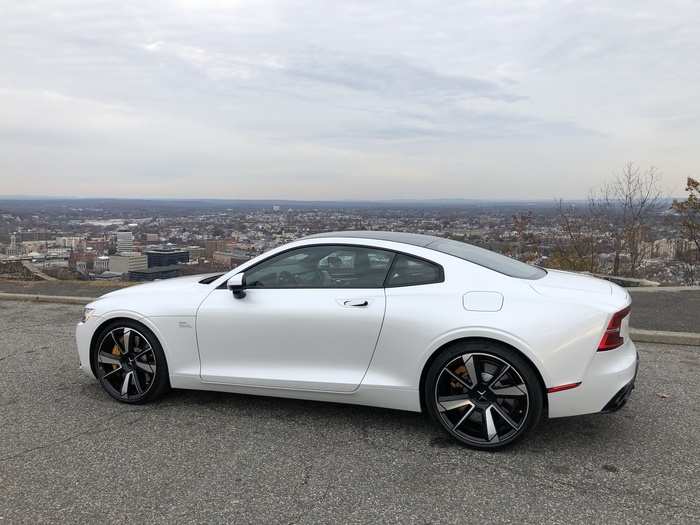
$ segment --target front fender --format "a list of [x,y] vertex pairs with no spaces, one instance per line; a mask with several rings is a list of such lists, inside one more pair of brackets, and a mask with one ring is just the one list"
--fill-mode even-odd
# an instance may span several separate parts
[[[168,363],[171,363],[171,355],[163,333],[159,328],[157,324],[147,317],[135,311],[123,309],[125,310],[116,310],[103,313],[99,316],[93,317],[90,321],[94,321],[91,332],[89,335],[89,345],[87,349],[88,356],[95,342],[95,339],[103,326],[116,319],[127,319],[138,322],[142,324],[152,331],[160,343]],[[92,365],[91,360],[87,360],[90,364],[90,369],[93,374],[96,373],[92,369]],[[83,359],[81,355],[81,363]]]

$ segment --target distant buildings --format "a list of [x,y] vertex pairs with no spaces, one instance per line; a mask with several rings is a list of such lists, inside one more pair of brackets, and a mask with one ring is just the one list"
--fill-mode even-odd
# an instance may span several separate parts
[[164,248],[152,249],[143,252],[147,256],[148,268],[170,266],[189,262],[190,258],[190,252],[185,249],[180,249],[168,247]]
[[109,271],[124,274],[128,274],[132,272],[147,270],[148,266],[148,259],[146,255],[135,252],[124,252],[109,256]]
[[235,249],[231,251],[218,251],[213,253],[213,262],[216,264],[231,268],[235,267],[251,259],[251,257],[248,253]]
[[9,256],[16,257],[22,255],[22,245],[17,243],[17,235],[13,233],[10,237],[10,244],[5,253]]
[[120,252],[108,257],[109,262],[108,267],[109,272],[121,274],[123,278],[136,281],[145,281],[175,277],[179,275],[182,264],[187,264],[190,260],[190,253],[189,249],[170,246],[163,246],[149,248],[142,253],[136,252]]
[[[305,208],[267,205],[259,208],[184,210],[176,214],[170,208],[146,218],[140,204],[133,211],[119,208],[118,215],[109,209],[77,208],[43,211],[33,214],[0,213],[0,261],[31,261],[70,279],[116,279],[141,280],[160,279],[184,273],[204,273],[237,266],[268,249],[312,233],[335,230],[366,229],[415,232],[454,238],[552,268],[573,264],[561,255],[573,245],[569,235],[563,231],[560,217],[545,204],[535,213],[525,232],[514,227],[514,206],[484,205],[469,207],[361,207],[311,207]],[[700,267],[696,246],[680,237],[676,216],[667,216],[650,222],[643,244],[644,263],[639,270],[639,276],[666,283],[697,284]],[[597,271],[612,272],[615,254],[609,231],[592,230],[583,214],[574,218],[573,225],[591,238]],[[618,255],[626,265],[626,253]]]
[[69,249],[73,251],[79,251],[85,249],[85,238],[78,236],[73,236],[69,237],[56,237],[54,242],[54,246]]
[[205,259],[206,252],[205,248],[200,246],[189,246],[185,249],[189,252],[189,262],[197,262],[201,259]]
[[109,256],[99,256],[94,259],[93,265],[94,273],[97,274],[101,274],[109,270]]
[[233,245],[233,240],[229,239],[209,239],[204,241],[205,257],[210,260],[214,260],[214,253],[226,251],[231,249]]
[[143,269],[129,271],[128,275],[128,279],[132,281],[148,281],[171,278],[179,276],[180,272],[180,265],[172,265],[170,266],[160,266]]
[[133,245],[134,238],[133,234],[130,230],[119,229],[116,233],[116,249],[117,253],[126,252],[133,252],[134,248],[134,243]]
[[73,270],[86,275],[88,272],[93,270],[94,266],[95,254],[92,252],[70,252],[68,260],[68,267]]

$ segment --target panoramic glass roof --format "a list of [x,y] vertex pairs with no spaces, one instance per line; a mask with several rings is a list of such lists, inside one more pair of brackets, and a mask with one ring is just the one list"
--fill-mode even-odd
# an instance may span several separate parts
[[343,231],[341,232],[326,232],[305,237],[305,239],[318,238],[358,238],[391,241],[418,246],[430,249],[456,257],[509,276],[522,279],[538,279],[547,275],[544,269],[524,263],[515,259],[472,245],[457,241],[434,236],[412,233],[380,231]]

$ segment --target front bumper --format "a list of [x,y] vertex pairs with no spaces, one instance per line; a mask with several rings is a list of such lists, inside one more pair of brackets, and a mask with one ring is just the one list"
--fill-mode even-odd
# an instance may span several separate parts
[[94,375],[91,368],[90,359],[90,344],[95,327],[96,319],[91,319],[86,322],[79,322],[76,327],[76,341],[80,362],[80,369],[91,376]]
[[634,386],[638,367],[638,354],[634,343],[628,339],[624,345],[617,349],[604,352],[596,352],[588,367],[579,387],[563,391],[548,394],[549,417],[553,418],[611,411],[615,405],[619,409],[626,402]]

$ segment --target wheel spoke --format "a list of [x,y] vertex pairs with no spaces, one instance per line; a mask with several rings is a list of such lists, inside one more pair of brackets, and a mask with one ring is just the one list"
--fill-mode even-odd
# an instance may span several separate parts
[[103,380],[104,379],[110,376],[115,373],[123,370],[121,366],[117,367],[119,368],[114,369],[102,376]]
[[138,361],[134,361],[134,365],[140,369],[146,372],[151,374],[155,374],[156,372],[156,363],[152,364],[144,362]]
[[[490,388],[493,393],[500,397],[516,397],[527,396],[526,392],[522,390],[520,386],[508,386],[509,387]],[[520,385],[523,387],[524,389],[524,385]]]
[[469,401],[470,406],[469,407],[461,419],[454,425],[453,430],[456,430],[471,414],[475,409],[476,408],[474,404],[470,402]]
[[141,357],[150,352],[152,352],[152,349],[149,344],[149,348],[138,353],[134,358],[136,360],[137,360]]
[[514,429],[518,429],[521,427],[514,421],[513,421],[511,417],[507,415],[505,411],[500,408],[495,404],[493,404],[488,408],[491,408],[505,421]]
[[130,338],[131,340],[131,330],[128,328],[124,328],[123,333],[123,343],[124,353],[126,354],[130,352],[131,343]]
[[472,386],[468,385],[464,380],[455,374],[450,370],[448,368],[444,368],[445,373],[446,372],[461,384],[466,388],[471,390]]
[[133,375],[133,371],[130,371],[125,374],[121,388],[121,395],[125,397],[125,396],[129,395],[128,394],[129,383]]
[[473,404],[468,395],[464,394],[449,396],[440,397],[438,400],[439,408],[438,406],[440,412],[443,412],[470,405],[473,406]]
[[490,405],[484,412],[484,417],[486,429],[487,438],[489,442],[498,442],[499,440],[493,417],[492,410],[494,405]]
[[103,352],[99,352],[98,357],[98,362],[106,364],[119,365],[121,361],[118,358],[111,354],[101,351]]
[[115,335],[114,330],[110,333],[110,334],[115,344],[122,354],[124,354],[125,353],[123,344],[121,343]]
[[498,371],[490,382],[489,384],[496,384],[505,373],[510,369],[510,365],[506,364],[505,363],[501,370]]
[[137,372],[138,371],[134,370],[130,373],[132,373],[132,380],[135,388],[138,394],[139,394],[143,393],[143,389]]
[[[468,372],[469,377],[472,384],[472,387],[476,385],[479,381],[479,379],[476,370],[476,366],[475,359],[473,355],[467,356],[462,356],[463,361]],[[467,357],[467,359],[464,358]]]

